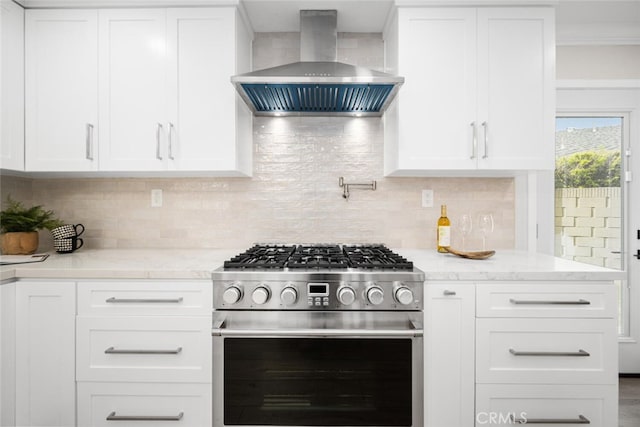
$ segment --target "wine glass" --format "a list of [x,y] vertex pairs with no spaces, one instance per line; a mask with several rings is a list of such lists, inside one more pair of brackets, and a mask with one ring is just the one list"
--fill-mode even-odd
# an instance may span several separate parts
[[472,219],[471,215],[467,214],[462,214],[459,219],[459,223],[458,228],[460,230],[462,237],[462,251],[466,250],[466,238],[471,232],[473,227],[472,223]]
[[482,246],[483,250],[486,250],[486,240],[488,235],[494,231],[494,221],[493,217],[491,213],[480,213],[478,220],[478,228],[482,236]]

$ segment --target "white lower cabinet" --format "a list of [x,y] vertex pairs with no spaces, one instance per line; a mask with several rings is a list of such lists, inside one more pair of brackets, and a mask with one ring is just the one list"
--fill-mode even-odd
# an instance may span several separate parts
[[490,425],[494,426],[527,424],[538,424],[550,427],[587,424],[591,427],[613,427],[617,426],[618,413],[617,384],[611,385],[522,385],[478,384],[476,392],[476,426]]
[[211,320],[205,316],[199,317],[104,317],[88,317],[80,316],[77,323],[77,381],[137,381],[160,382],[211,382]]
[[586,424],[599,427],[615,427],[618,421],[618,361],[616,288],[612,282],[594,281],[438,282],[425,283],[424,318],[425,343],[424,366],[425,427],[472,427],[530,424],[537,424],[553,427],[576,424]]
[[167,425],[174,425],[199,427],[211,425],[211,384],[174,384],[140,383],[110,383],[78,382],[78,426],[113,426],[124,427],[133,426],[137,427]]
[[481,383],[532,384],[551,384],[555,383],[576,384],[604,384],[613,382],[612,372],[616,372],[617,358],[617,339],[615,319],[535,319],[478,319],[476,327],[477,346],[476,353],[476,380]]
[[616,289],[612,282],[516,282],[477,284],[476,327],[476,426],[491,425],[540,424],[555,426],[571,424],[587,424],[600,427],[617,426],[618,376],[618,362]]
[[0,285],[0,426],[15,426],[15,350],[15,283],[5,283]]
[[212,352],[211,341],[212,309],[211,282],[207,280],[184,281],[160,280],[101,280],[78,282],[78,304],[76,362],[78,426],[155,426],[159,425],[210,426],[212,418]]
[[76,421],[75,414],[75,396],[76,392],[75,373],[75,323],[76,303],[75,282],[25,281],[19,281],[16,285],[15,295],[16,307],[15,350],[15,423],[19,426],[74,426]]
[[425,397],[425,425],[429,427],[467,427],[473,425],[474,409],[474,322],[475,286],[471,284],[443,284],[429,284],[425,289],[425,357],[424,361],[426,374],[424,383]]

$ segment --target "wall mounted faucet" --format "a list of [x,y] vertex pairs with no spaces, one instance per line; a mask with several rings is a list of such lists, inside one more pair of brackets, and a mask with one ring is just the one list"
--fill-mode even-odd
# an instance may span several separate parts
[[346,183],[343,177],[339,177],[339,185],[343,190],[343,197],[347,202],[350,197],[350,188],[358,188],[366,190],[376,190],[377,184],[375,180],[374,180],[369,183]]

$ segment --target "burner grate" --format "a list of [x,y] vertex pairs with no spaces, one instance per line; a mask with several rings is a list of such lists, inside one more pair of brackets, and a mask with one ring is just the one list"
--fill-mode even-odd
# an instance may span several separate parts
[[291,256],[287,263],[287,267],[294,269],[314,268],[318,269],[322,268],[345,269],[350,266],[348,259],[341,249],[339,245],[299,245]]
[[413,264],[383,245],[358,245],[344,246],[327,244],[323,245],[257,245],[223,263],[225,269],[241,269],[280,270],[287,268],[294,270],[303,269],[345,269],[350,268],[368,270],[413,270]]
[[275,245],[254,245],[253,247],[223,263],[225,269],[283,269],[287,261],[296,248],[295,246]]
[[352,268],[369,269],[384,269],[409,270],[413,270],[413,263],[407,260],[403,257],[390,250],[383,245],[359,245],[355,246],[343,246],[343,251],[350,261]]

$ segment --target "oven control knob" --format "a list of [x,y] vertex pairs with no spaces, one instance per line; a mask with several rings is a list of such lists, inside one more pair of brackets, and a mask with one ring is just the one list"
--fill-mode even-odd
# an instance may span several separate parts
[[409,288],[405,287],[399,287],[395,292],[395,297],[397,302],[403,305],[408,305],[412,303],[414,299],[413,293]]
[[348,286],[340,288],[337,293],[337,298],[340,303],[347,306],[352,304],[356,300],[356,295],[354,289]]
[[368,289],[366,294],[367,298],[368,301],[373,305],[379,305],[383,302],[384,298],[384,294],[382,289],[377,286],[373,286]]
[[298,297],[298,293],[296,289],[294,287],[288,286],[281,291],[280,296],[281,301],[284,305],[288,306],[292,305],[296,302]]
[[259,286],[253,291],[252,295],[252,299],[255,304],[260,305],[264,304],[268,301],[270,296],[270,292],[268,288],[265,286]]
[[236,303],[239,302],[242,296],[242,293],[239,287],[234,285],[229,287],[224,290],[223,295],[223,299],[224,303],[231,305]]

